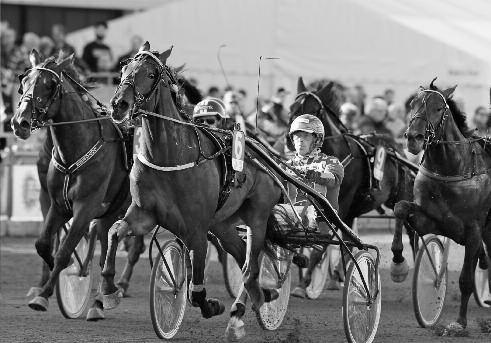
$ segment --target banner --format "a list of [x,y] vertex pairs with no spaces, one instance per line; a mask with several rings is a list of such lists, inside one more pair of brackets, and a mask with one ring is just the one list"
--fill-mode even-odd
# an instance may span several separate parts
[[36,165],[12,165],[12,212],[11,221],[42,221],[43,219],[39,201],[40,187]]

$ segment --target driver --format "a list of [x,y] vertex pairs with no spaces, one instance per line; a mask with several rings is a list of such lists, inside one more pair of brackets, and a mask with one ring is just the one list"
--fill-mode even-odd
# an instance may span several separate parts
[[[315,190],[319,193],[325,196],[335,210],[339,210],[338,199],[340,188],[344,175],[344,169],[338,158],[324,154],[319,150],[323,143],[325,134],[322,122],[315,116],[309,114],[305,114],[296,118],[292,123],[289,133],[295,148],[295,156],[286,163],[298,174],[304,176],[304,181]],[[312,231],[319,231],[317,220],[317,213],[314,207],[308,199],[305,193],[289,183],[288,186],[288,195],[305,226]],[[291,294],[298,297],[305,297],[307,284],[302,280]],[[290,174],[295,174],[291,170]]]
[[226,120],[231,117],[226,113],[224,103],[220,99],[214,98],[206,98],[198,103],[194,108],[193,113],[193,119],[196,123],[208,125],[217,128],[225,128],[226,124]]

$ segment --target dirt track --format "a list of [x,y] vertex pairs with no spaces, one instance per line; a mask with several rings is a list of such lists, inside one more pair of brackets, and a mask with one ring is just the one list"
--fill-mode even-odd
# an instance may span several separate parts
[[[70,320],[64,319],[58,309],[55,297],[51,298],[49,312],[35,312],[28,308],[24,296],[29,287],[35,284],[39,275],[39,258],[30,251],[23,251],[16,247],[23,246],[29,247],[33,239],[3,239],[0,260],[0,342],[159,342],[154,333],[150,318],[148,300],[148,288],[150,269],[146,258],[138,264],[129,290],[131,297],[125,298],[117,309],[106,312],[107,319],[96,323],[89,323],[84,320]],[[259,326],[254,315],[249,310],[245,319],[247,335],[243,342],[345,342],[345,337],[341,314],[342,291],[324,291],[320,299],[314,301],[291,298],[288,313],[280,329],[275,332],[265,332]],[[380,324],[375,342],[491,342],[491,334],[481,333],[477,323],[477,318],[491,320],[491,310],[478,308],[472,297],[469,308],[469,338],[444,338],[436,336],[431,330],[419,328],[413,314],[411,300],[410,279],[401,284],[393,284],[386,268],[382,272],[382,312]],[[221,342],[228,318],[227,314],[207,320],[201,319],[198,310],[188,306],[180,332],[175,337],[174,342]],[[208,295],[224,300],[228,308],[232,302],[225,291],[220,265],[216,262],[212,262],[207,282]],[[459,293],[458,288],[458,274],[452,271],[449,277],[449,288],[442,318],[444,322],[455,319],[458,312]],[[382,245],[383,266],[387,266],[390,257],[387,242]],[[118,269],[120,272],[124,258],[118,258]]]

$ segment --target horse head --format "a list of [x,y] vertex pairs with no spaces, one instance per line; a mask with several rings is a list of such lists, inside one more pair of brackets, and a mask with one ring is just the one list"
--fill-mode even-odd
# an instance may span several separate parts
[[19,77],[21,82],[19,92],[22,95],[14,115],[11,120],[11,125],[16,136],[22,139],[26,139],[30,137],[31,132],[40,124],[52,119],[60,109],[60,99],[63,80],[62,71],[70,65],[73,65],[74,56],[72,55],[63,59],[61,55],[57,61],[52,57],[42,61],[38,52],[34,48],[29,56],[32,67]]
[[144,110],[153,111],[157,104],[157,98],[156,94],[159,90],[159,85],[166,87],[175,86],[176,82],[173,78],[172,74],[166,64],[166,62],[172,51],[172,47],[163,53],[159,53],[150,51],[150,44],[146,41],[140,48],[137,54],[123,67],[121,81],[115,93],[110,102],[113,110],[111,116],[117,122],[121,122],[127,119],[131,119],[140,109]]
[[455,90],[456,86],[441,91],[432,83],[437,79],[435,78],[430,84],[428,89],[421,87],[419,92],[413,99],[410,104],[410,121],[409,126],[405,133],[408,149],[413,154],[417,154],[435,139],[437,134],[441,137],[444,124],[450,112],[449,101]]
[[[294,119],[303,114],[310,114],[319,118],[323,123],[326,137],[342,134],[340,130],[333,122],[330,118],[332,116],[338,118],[339,114],[339,105],[337,97],[333,89],[334,83],[330,82],[317,90],[312,91],[308,90],[303,81],[302,77],[299,77],[297,84],[297,95],[294,102],[290,105],[290,126]],[[291,142],[287,141],[290,148],[292,147]]]

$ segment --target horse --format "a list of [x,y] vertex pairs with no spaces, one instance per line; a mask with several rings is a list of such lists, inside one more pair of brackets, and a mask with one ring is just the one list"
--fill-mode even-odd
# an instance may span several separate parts
[[[393,209],[396,202],[400,200],[412,200],[412,179],[410,171],[395,159],[387,157],[383,169],[383,178],[377,185],[373,184],[371,168],[369,158],[374,154],[370,150],[373,146],[382,145],[386,149],[403,154],[392,137],[374,134],[368,136],[364,139],[351,135],[339,119],[340,111],[340,105],[337,94],[333,87],[333,82],[329,83],[317,90],[309,91],[304,84],[302,77],[299,77],[297,84],[297,97],[290,107],[290,124],[298,116],[305,113],[316,115],[323,122],[325,130],[325,139],[320,151],[340,159],[345,167],[345,175],[341,185],[339,196],[339,214],[341,218],[348,226],[352,226],[354,219],[365,213],[375,209],[381,210],[380,206],[383,204],[389,208]],[[403,220],[396,219],[395,232],[392,247],[393,256],[391,268],[392,279],[396,282],[402,282],[409,269],[407,262],[403,256],[402,235]],[[321,256],[320,252],[314,251],[304,280],[299,283],[302,288],[309,284],[311,273]],[[417,250],[413,230],[407,229],[413,251]],[[292,143],[288,141],[289,147],[292,151]],[[338,277],[342,274],[338,270]],[[302,272],[299,276],[302,280]]]
[[[259,270],[259,256],[264,246],[267,222],[272,209],[280,199],[281,189],[265,171],[257,165],[254,158],[246,158],[239,182],[230,187],[222,185],[221,178],[225,172],[222,162],[223,150],[217,146],[212,135],[203,127],[198,127],[184,111],[175,104],[177,86],[174,72],[165,64],[173,48],[161,53],[150,51],[150,45],[147,41],[123,71],[122,80],[111,102],[113,110],[111,116],[118,123],[142,114],[142,150],[134,164],[130,176],[132,202],[122,220],[116,222],[108,232],[108,253],[102,274],[103,280],[104,308],[112,308],[118,305],[120,300],[113,280],[115,273],[115,254],[118,242],[130,232],[134,234],[146,234],[156,225],[166,228],[180,239],[192,253],[192,281],[190,285],[192,305],[200,308],[203,318],[209,318],[224,312],[224,305],[216,299],[207,299],[206,290],[203,282],[208,230],[218,237],[224,249],[234,257],[242,269],[244,284],[230,311],[231,317],[227,325],[226,336],[232,340],[245,336],[243,318],[247,294],[252,300],[253,310],[257,311],[264,303],[275,299],[279,295],[275,290],[261,289],[258,282]],[[247,224],[247,243],[243,242],[233,225],[240,219]]]
[[435,78],[427,89],[423,87],[411,103],[410,122],[405,135],[409,152],[417,154],[424,149],[423,159],[414,183],[414,202],[401,201],[395,206],[394,213],[400,219],[405,221],[421,235],[432,233],[445,236],[466,247],[464,261],[459,279],[461,298],[458,320],[447,325],[453,332],[459,332],[465,329],[467,324],[467,307],[469,298],[473,291],[474,273],[478,259],[484,255],[483,241],[487,247],[488,256],[491,256],[491,144],[480,136],[474,136],[467,126],[465,116],[452,99],[456,86],[441,90],[434,85]]
[[[24,139],[29,138],[32,130],[39,126],[48,126],[53,140],[53,153],[46,180],[49,196],[49,207],[40,237],[35,242],[36,249],[51,271],[40,292],[29,303],[29,307],[38,311],[46,311],[49,303],[48,299],[53,293],[53,289],[60,272],[67,267],[75,248],[85,234],[92,219],[97,227],[97,233],[101,243],[101,257],[99,263],[103,268],[107,247],[107,230],[129,205],[130,199],[128,170],[123,159],[123,143],[119,132],[115,125],[95,111],[87,100],[87,91],[73,66],[74,55],[64,59],[51,57],[42,62],[37,51],[33,50],[29,55],[32,67],[22,78],[21,88],[23,92],[19,105],[11,121],[15,136]],[[73,221],[67,236],[61,243],[55,257],[52,256],[53,239],[56,232],[73,216]],[[98,294],[95,299],[86,317],[90,320],[104,319],[102,302]]]

